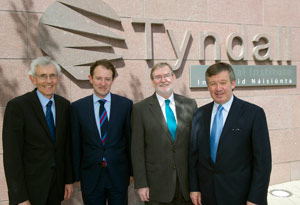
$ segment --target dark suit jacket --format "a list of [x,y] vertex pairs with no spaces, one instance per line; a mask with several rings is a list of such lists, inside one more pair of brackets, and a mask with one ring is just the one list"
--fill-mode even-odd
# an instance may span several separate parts
[[190,99],[180,95],[174,94],[174,98],[175,102],[177,119],[177,128],[175,142],[173,142],[160,106],[155,93],[153,95],[138,103],[133,106],[132,119],[132,158],[135,184],[135,188],[139,188],[150,187],[150,200],[167,203],[173,199],[175,193],[176,183],[176,172],[178,176],[180,185],[182,189],[183,195],[186,200],[190,200],[189,194],[188,167],[188,154],[192,115],[197,106],[195,100]]
[[271,168],[271,151],[267,124],[265,114],[262,108],[234,97],[232,104],[225,123],[223,129],[219,142],[215,164],[213,164],[210,155],[210,122],[213,105],[213,102],[199,108],[194,114],[193,119],[190,147],[190,191],[200,191],[202,195],[202,202],[206,205],[222,204],[227,205],[245,205],[247,200],[254,203],[261,205],[267,204],[267,192],[269,183]]
[[[4,167],[8,188],[8,192],[10,204],[16,204],[28,200],[34,205],[45,204],[47,199],[52,175],[55,169],[57,178],[57,189],[59,192],[61,200],[63,200],[65,184],[73,184],[72,173],[72,169],[70,153],[70,133],[69,129],[70,105],[69,101],[58,95],[54,95],[56,112],[56,133],[55,144],[53,143],[43,110],[35,90],[24,95],[15,98],[7,103],[4,117],[3,132],[3,149]],[[53,169],[54,163],[56,167]]]
[[111,94],[111,105],[108,132],[105,145],[102,144],[99,132],[97,128],[94,111],[93,96],[88,96],[72,103],[72,133],[73,155],[75,181],[81,181],[82,191],[86,194],[91,193],[95,187],[102,169],[101,164],[104,155],[105,156],[108,164],[107,168],[112,180],[113,185],[119,190],[123,191],[127,190],[131,173],[130,148],[130,117],[132,105],[132,101],[124,97],[113,94]]

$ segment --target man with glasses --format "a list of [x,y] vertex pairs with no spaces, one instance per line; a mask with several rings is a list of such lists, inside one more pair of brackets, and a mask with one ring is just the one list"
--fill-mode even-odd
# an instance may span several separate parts
[[176,78],[170,65],[166,63],[158,63],[152,69],[150,75],[155,92],[153,95],[134,105],[132,113],[132,145],[131,143],[133,169],[135,181],[135,187],[138,191],[141,200],[151,205],[166,204],[191,204],[189,194],[188,171],[188,151],[192,117],[193,113],[197,106],[195,100],[173,93],[173,84]]
[[4,167],[8,189],[9,201],[10,204],[36,204],[57,205],[62,203],[60,201],[69,199],[73,191],[73,186],[72,169],[70,149],[70,134],[69,130],[70,124],[70,104],[68,100],[54,93],[60,78],[61,69],[57,63],[48,57],[40,57],[32,61],[29,77],[32,82],[36,87],[33,91],[15,98],[8,102],[5,110],[3,128],[3,153]]

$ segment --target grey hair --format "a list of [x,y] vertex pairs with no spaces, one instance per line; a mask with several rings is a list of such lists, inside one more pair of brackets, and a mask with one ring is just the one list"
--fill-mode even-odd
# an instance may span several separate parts
[[42,56],[37,58],[32,61],[30,67],[30,72],[29,70],[28,74],[34,76],[36,73],[36,68],[40,66],[46,66],[51,64],[55,66],[57,73],[59,76],[61,73],[61,69],[57,62],[56,62],[49,57],[47,56]]

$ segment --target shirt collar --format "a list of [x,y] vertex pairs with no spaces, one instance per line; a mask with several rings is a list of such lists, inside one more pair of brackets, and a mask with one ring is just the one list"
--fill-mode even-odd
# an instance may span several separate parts
[[54,95],[52,95],[52,97],[50,99],[46,97],[42,94],[38,91],[40,90],[36,90],[37,95],[42,106],[45,107],[46,107],[46,106],[50,100],[51,101],[54,103],[55,102],[54,99]]
[[[226,103],[222,105],[225,111],[229,112],[231,106],[233,101],[234,95],[232,95],[230,99]],[[219,105],[219,103],[218,105],[215,101],[214,104],[214,109],[216,109],[217,111],[217,109]]]
[[[94,94],[96,93],[93,93],[93,100],[94,104],[98,103],[99,99],[100,100],[102,99],[100,98],[99,97]],[[104,98],[106,101],[110,103],[111,101],[111,93],[109,92]]]
[[[160,106],[163,106],[165,102],[166,99],[158,94],[156,93],[157,98],[159,102]],[[170,104],[175,104],[174,99],[174,94],[172,93],[170,97],[168,99],[170,100]]]

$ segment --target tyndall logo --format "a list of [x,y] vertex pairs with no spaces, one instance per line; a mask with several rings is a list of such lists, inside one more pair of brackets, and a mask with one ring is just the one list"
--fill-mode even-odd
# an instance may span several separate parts
[[[177,70],[183,66],[185,60],[196,61],[203,65],[208,61],[230,60],[234,63],[247,66],[247,62],[252,60],[261,65],[265,63],[271,67],[274,62],[278,62],[281,66],[284,60],[288,65],[291,65],[292,48],[292,33],[290,28],[274,27],[263,30],[261,25],[258,30],[268,31],[264,33],[253,33],[253,25],[237,25],[238,29],[232,32],[230,31],[225,34],[220,27],[223,26],[225,31],[227,25],[210,22],[180,21],[181,29],[173,25],[176,20],[164,19],[155,19],[128,17],[129,16],[121,17],[106,3],[100,0],[60,0],[49,6],[40,19],[38,37],[39,45],[43,52],[52,57],[67,71],[75,78],[79,80],[87,80],[89,72],[89,65],[99,59],[108,59],[116,62],[121,67],[125,67],[124,60],[167,61],[172,64],[173,70]],[[163,52],[166,46],[171,47],[173,52],[165,53]],[[155,38],[156,35],[164,35],[163,37]],[[247,32],[249,27],[251,27],[251,32]],[[142,31],[140,24],[144,25]],[[141,36],[142,33],[143,38],[137,38]],[[211,29],[215,25],[215,29]]]

